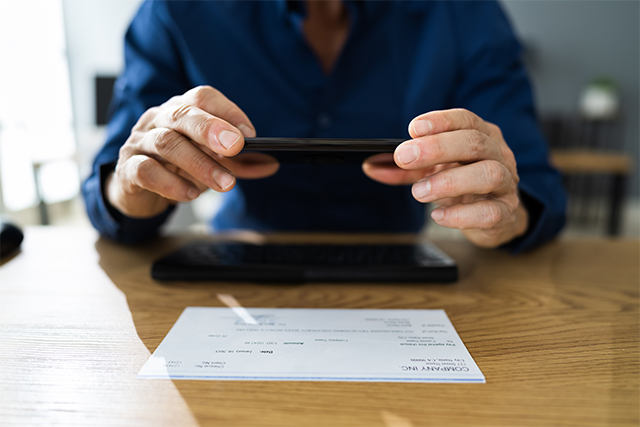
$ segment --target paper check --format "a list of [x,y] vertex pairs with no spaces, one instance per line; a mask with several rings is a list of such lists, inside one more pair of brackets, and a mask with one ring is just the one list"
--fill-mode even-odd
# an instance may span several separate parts
[[138,374],[138,378],[171,379],[232,380],[372,381],[381,382],[430,382],[485,383],[484,377],[472,358],[443,310],[303,309],[227,308],[188,307]]

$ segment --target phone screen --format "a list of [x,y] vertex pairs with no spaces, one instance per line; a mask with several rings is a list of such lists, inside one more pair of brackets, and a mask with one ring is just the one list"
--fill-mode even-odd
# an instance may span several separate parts
[[343,139],[337,138],[333,139],[319,138],[245,138],[245,144],[243,152],[259,152],[272,155],[284,164],[360,164],[367,158],[378,153],[392,153],[398,145],[405,141],[401,139]]

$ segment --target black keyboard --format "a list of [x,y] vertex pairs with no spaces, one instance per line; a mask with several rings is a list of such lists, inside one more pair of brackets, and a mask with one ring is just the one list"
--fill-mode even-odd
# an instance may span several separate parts
[[427,281],[447,282],[457,280],[457,271],[454,261],[432,245],[427,243],[406,245],[376,244],[340,245],[334,244],[270,244],[260,245],[232,242],[198,242],[189,245],[155,262],[152,268],[152,277],[161,280],[193,280],[292,281]]

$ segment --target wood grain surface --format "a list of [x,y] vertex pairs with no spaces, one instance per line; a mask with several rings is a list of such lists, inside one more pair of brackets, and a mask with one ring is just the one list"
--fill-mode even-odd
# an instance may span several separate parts
[[625,153],[614,153],[602,151],[583,149],[554,149],[551,153],[551,161],[554,166],[564,173],[572,173],[609,174],[626,175],[630,173],[633,167],[633,161],[631,156]]
[[[639,241],[607,240],[559,240],[528,254],[515,257],[498,251],[478,249],[463,241],[436,242],[461,266],[461,278],[456,284],[271,284],[196,282],[161,283],[151,280],[149,272],[152,260],[193,238],[164,238],[135,248],[116,245],[86,230],[29,228],[23,252],[0,268],[0,425],[144,425],[297,426],[389,426],[400,427],[430,425],[581,426],[636,426],[640,423],[639,408],[640,349],[639,344]],[[187,306],[223,306],[217,294],[231,294],[246,307],[444,309],[486,378],[487,384],[435,384],[244,381],[179,381],[135,380],[135,374]],[[410,241],[412,236],[347,236],[277,235],[266,240],[315,241]],[[265,236],[246,234],[241,239],[261,239]]]

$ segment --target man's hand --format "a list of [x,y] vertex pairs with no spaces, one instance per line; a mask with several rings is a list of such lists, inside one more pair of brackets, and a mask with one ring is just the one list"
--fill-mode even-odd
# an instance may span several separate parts
[[524,234],[528,226],[528,213],[520,202],[517,185],[519,181],[514,155],[506,143],[499,128],[464,109],[429,112],[413,119],[408,128],[412,139],[399,144],[393,155],[383,154],[370,157],[363,165],[364,172],[373,179],[389,185],[413,184],[412,191],[414,198],[421,202],[436,202],[439,206],[430,215],[437,224],[445,227],[461,229],[468,239],[481,247],[496,247]]
[[116,169],[106,180],[106,195],[110,203],[124,214],[134,217],[150,217],[161,213],[171,204],[195,199],[208,188],[221,192],[229,191],[236,183],[235,177],[248,178],[260,178],[272,175],[280,168],[277,161],[272,157],[255,153],[238,154],[244,145],[244,137],[255,137],[255,131],[250,121],[240,108],[212,87],[202,86],[175,97],[160,106],[149,109],[140,118],[120,151]]

